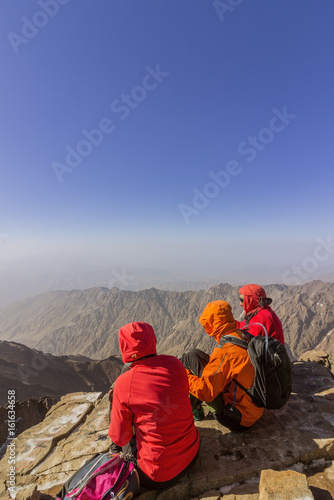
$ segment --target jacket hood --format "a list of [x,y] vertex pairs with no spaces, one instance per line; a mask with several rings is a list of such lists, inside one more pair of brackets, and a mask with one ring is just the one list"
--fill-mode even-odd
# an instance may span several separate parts
[[251,284],[243,286],[239,290],[239,294],[244,295],[243,308],[246,314],[260,307],[261,307],[259,303],[259,298],[262,297],[266,298],[266,293],[264,289],[260,286],[256,284]]
[[152,326],[143,322],[132,322],[122,327],[119,331],[119,343],[122,355],[122,359],[124,363],[136,361],[136,360],[149,355],[156,354],[156,337]]
[[211,302],[207,305],[203,311],[199,321],[202,325],[205,331],[209,336],[214,337],[217,342],[217,344],[222,336],[228,334],[235,333],[237,329],[235,320],[232,313],[232,309],[229,303],[225,301],[219,300]]

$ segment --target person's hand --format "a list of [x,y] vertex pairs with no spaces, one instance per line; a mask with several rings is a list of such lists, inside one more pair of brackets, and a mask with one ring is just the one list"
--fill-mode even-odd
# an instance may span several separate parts
[[114,443],[111,443],[109,450],[109,454],[110,453],[114,455],[118,454],[122,452],[122,448]]

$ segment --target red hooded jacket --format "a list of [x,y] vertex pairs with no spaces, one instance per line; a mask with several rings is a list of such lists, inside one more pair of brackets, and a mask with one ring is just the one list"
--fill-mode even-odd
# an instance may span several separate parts
[[[240,288],[239,293],[244,296],[243,308],[247,316],[251,317],[248,321],[250,333],[255,336],[260,335],[265,335],[263,328],[261,326],[253,323],[260,323],[266,328],[268,335],[280,341],[284,346],[284,337],[282,325],[280,320],[274,311],[268,305],[261,307],[259,303],[259,298],[262,297],[266,298],[266,294],[263,288],[255,284],[249,284],[251,285],[246,285]],[[237,328],[243,329],[246,325],[246,321],[244,320],[241,322],[236,321]]]
[[[133,436],[133,427],[136,435],[138,465],[145,474],[155,481],[162,482],[172,479],[185,469],[197,454],[199,446],[199,439],[198,432],[195,426],[189,396],[189,387],[185,368],[179,360],[172,356],[156,355],[156,338],[152,327],[148,323],[136,322],[126,325],[120,329],[119,338],[123,362],[135,361],[129,370],[118,377],[114,386],[113,401],[109,431],[109,435],[113,442],[120,446],[126,445]],[[140,359],[151,354],[155,356]]]

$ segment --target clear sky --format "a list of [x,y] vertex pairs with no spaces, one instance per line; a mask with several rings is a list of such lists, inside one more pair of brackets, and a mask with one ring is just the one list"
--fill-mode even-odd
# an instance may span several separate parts
[[215,263],[221,271],[242,266],[289,266],[313,255],[319,238],[334,238],[333,213],[334,104],[333,93],[334,59],[333,0],[256,0],[201,1],[197,0],[1,0],[0,37],[1,74],[0,85],[1,182],[0,187],[0,259],[34,254],[65,255],[80,259],[115,260],[120,264],[178,266],[189,263],[203,269]]

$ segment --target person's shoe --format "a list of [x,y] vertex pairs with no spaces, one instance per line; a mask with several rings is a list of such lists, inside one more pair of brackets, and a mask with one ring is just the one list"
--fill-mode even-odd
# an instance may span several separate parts
[[213,419],[217,420],[216,414],[213,412],[209,411],[205,418],[209,420],[213,420]]
[[192,411],[194,418],[194,420],[197,421],[202,421],[204,418],[204,413],[203,409],[201,405],[199,405]]

